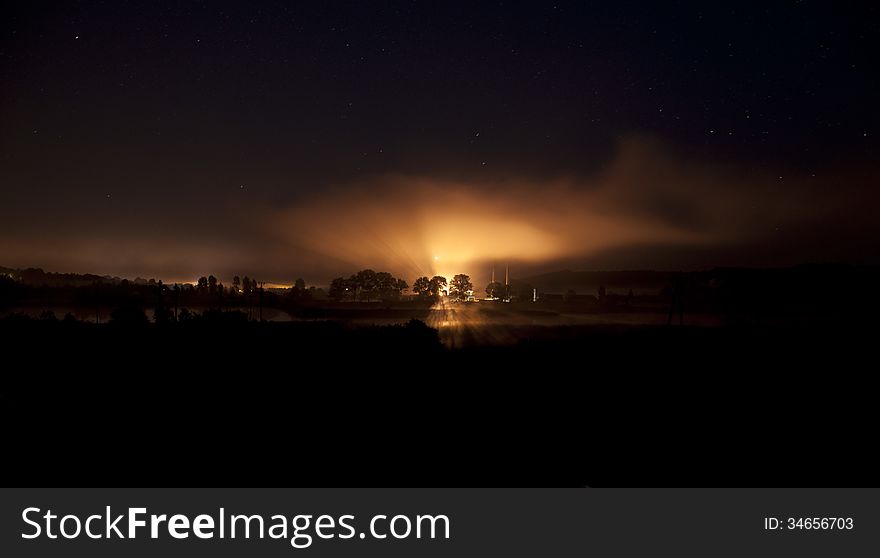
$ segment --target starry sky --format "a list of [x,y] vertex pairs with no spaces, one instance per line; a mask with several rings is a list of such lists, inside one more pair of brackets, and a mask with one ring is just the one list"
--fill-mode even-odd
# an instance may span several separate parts
[[560,269],[697,269],[728,265],[780,266],[806,262],[880,263],[877,183],[880,14],[875,6],[820,2],[253,2],[21,2],[5,8],[0,34],[0,266],[184,280],[213,271],[221,278],[244,273],[283,283],[301,275],[314,284],[368,266],[387,269],[409,279],[433,272],[482,274],[492,261],[513,261],[524,273]]

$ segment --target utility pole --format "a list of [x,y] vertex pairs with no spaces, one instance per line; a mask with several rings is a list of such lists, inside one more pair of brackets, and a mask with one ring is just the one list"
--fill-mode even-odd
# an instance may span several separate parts
[[259,321],[262,322],[263,320],[263,291],[264,281],[260,281],[259,284]]

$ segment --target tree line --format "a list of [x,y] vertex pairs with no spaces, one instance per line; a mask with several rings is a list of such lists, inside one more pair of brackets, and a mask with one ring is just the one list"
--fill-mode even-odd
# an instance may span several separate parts
[[415,294],[421,297],[431,298],[435,298],[443,295],[444,293],[456,300],[466,300],[469,296],[473,294],[473,285],[468,275],[464,274],[457,274],[447,284],[447,279],[442,276],[435,276],[431,278],[423,277],[418,278],[414,283],[413,290]]
[[364,269],[348,277],[338,277],[332,280],[329,289],[328,296],[332,299],[337,301],[350,300],[354,301],[361,300],[365,301],[382,300],[397,300],[409,287],[406,281],[395,277],[390,272],[377,272],[371,269]]
[[[328,294],[331,299],[338,301],[353,301],[398,300],[410,287],[405,280],[398,278],[387,272],[377,272],[371,269],[364,269],[348,277],[338,277],[332,280]],[[430,278],[426,276],[417,278],[412,286],[412,293],[420,298],[427,299],[437,298],[445,294],[457,300],[466,300],[468,296],[472,295],[473,285],[468,274],[457,274],[449,282],[445,277],[437,275]]]

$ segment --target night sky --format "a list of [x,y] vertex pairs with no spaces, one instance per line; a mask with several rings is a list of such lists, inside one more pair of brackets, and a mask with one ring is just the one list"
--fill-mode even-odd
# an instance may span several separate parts
[[877,183],[880,9],[842,3],[522,2],[118,2],[19,3],[5,7],[0,32],[0,266],[186,280],[211,272],[224,279],[238,273],[287,284],[300,275],[317,284],[364,267],[386,269],[409,279],[433,272],[484,275],[492,262],[510,262],[523,273],[561,269],[699,269],[726,265],[779,266],[808,262],[880,263]]

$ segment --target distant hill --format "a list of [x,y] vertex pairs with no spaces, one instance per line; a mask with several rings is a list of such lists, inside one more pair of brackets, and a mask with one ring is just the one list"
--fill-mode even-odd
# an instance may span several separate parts
[[[50,287],[77,286],[85,286],[92,285],[98,281],[111,284],[121,283],[124,279],[119,277],[106,275],[102,276],[94,274],[62,273],[47,272],[40,268],[15,269],[0,266],[0,275],[5,275],[23,284],[38,287],[46,286]],[[152,279],[136,278],[132,283],[137,284],[154,284],[158,281]]]
[[581,293],[589,291],[596,291],[601,285],[611,290],[636,289],[661,289],[670,282],[678,273],[646,270],[602,271],[581,271],[563,270],[524,278],[520,280],[537,288],[539,292],[562,293],[571,290]]
[[726,285],[753,291],[768,290],[777,292],[799,290],[805,293],[816,293],[837,287],[860,289],[856,292],[871,292],[880,279],[880,267],[875,266],[840,264],[804,264],[783,268],[741,268],[721,267],[708,270],[683,273],[645,270],[617,271],[579,271],[565,270],[523,278],[519,283],[533,285],[539,292],[552,293],[563,293],[571,289],[580,294],[595,291],[602,285],[609,291],[644,290],[659,290],[671,287],[679,276],[692,284]]

